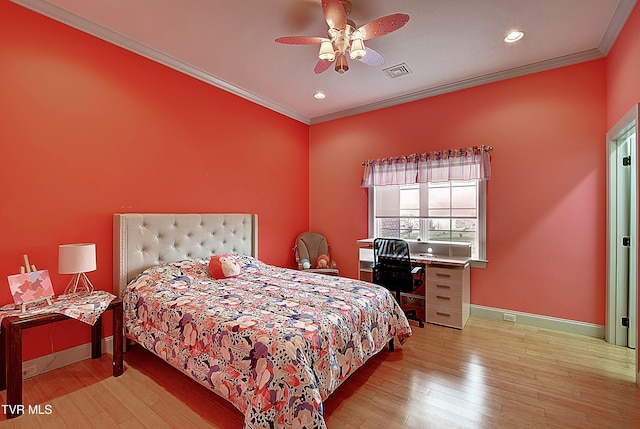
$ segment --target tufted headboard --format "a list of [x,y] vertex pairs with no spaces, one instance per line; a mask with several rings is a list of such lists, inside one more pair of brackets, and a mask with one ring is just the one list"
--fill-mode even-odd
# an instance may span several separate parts
[[189,258],[200,258],[223,253],[238,253],[257,257],[258,243],[257,214],[161,214],[139,213],[137,214],[115,214],[113,235],[114,239],[114,294],[120,296],[121,292],[130,281],[147,268],[160,263],[177,261]]

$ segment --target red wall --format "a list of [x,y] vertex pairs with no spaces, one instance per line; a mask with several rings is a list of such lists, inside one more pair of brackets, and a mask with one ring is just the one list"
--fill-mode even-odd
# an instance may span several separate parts
[[[298,233],[308,229],[308,126],[3,0],[0,4],[0,184],[0,279],[18,272],[25,252],[39,269],[49,269],[56,293],[62,293],[70,277],[57,274],[57,244],[76,242],[96,242],[98,270],[89,275],[98,288],[112,291],[112,219],[115,212],[251,212],[259,215],[259,253],[262,260],[279,265],[290,265],[293,261],[291,248]],[[54,348],[58,350],[89,341],[89,330],[77,322],[65,322],[58,328],[45,327],[25,336],[25,359],[51,352],[49,333],[54,329]],[[7,283],[0,290],[0,303],[12,302]]]
[[607,129],[611,128],[636,104],[640,102],[640,6],[636,6],[617,39],[607,58]]
[[605,324],[605,178],[604,138],[606,131],[605,59],[586,63],[491,84],[312,126],[310,133],[310,228],[324,232],[331,241],[334,255],[343,273],[349,276],[357,276],[357,239],[367,237],[367,191],[359,187],[363,160],[455,147],[490,145],[495,149],[492,155],[492,177],[487,186],[487,269],[472,269],[472,303],[487,306],[600,324]]

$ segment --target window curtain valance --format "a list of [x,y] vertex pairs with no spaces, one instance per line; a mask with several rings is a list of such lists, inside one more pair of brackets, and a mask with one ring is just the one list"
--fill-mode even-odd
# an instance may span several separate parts
[[361,186],[366,187],[389,185],[400,185],[420,183],[478,179],[483,180],[488,180],[491,174],[489,153],[494,149],[489,146],[476,146],[467,148],[453,149],[403,156],[363,161],[364,173]]

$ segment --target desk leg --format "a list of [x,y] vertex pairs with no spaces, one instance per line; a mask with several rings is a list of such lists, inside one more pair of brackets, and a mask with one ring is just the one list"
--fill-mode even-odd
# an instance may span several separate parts
[[8,324],[5,334],[7,339],[7,343],[5,347],[7,369],[6,376],[7,389],[6,396],[6,402],[8,406],[7,418],[13,418],[21,415],[23,411],[23,407],[17,407],[22,404],[22,373],[21,369],[22,363],[22,329],[16,327],[12,324]]
[[113,311],[113,376],[116,377],[123,374],[123,363],[124,343],[123,320],[123,307],[122,302],[120,302],[114,306]]

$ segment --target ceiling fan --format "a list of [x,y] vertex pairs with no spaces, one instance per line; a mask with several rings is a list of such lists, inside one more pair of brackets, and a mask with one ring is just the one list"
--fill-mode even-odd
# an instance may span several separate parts
[[380,53],[364,45],[364,41],[385,35],[403,27],[410,19],[410,15],[399,13],[392,14],[377,19],[357,28],[354,22],[346,18],[351,13],[351,2],[347,0],[322,0],[322,7],[324,16],[329,28],[327,37],[303,36],[290,36],[277,38],[275,42],[291,45],[320,45],[319,59],[313,71],[317,74],[324,72],[335,62],[335,71],[341,74],[349,70],[347,58],[360,61],[371,66],[380,66],[384,64],[384,58]]

